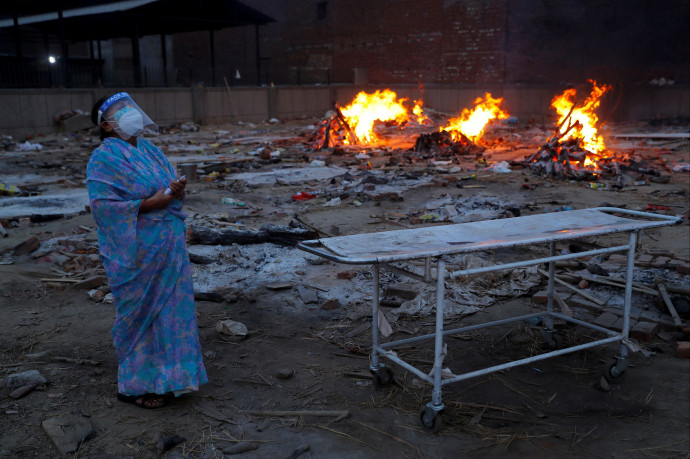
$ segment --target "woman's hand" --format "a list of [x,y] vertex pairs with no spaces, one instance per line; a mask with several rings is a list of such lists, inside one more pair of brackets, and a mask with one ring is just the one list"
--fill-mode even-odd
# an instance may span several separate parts
[[181,178],[170,182],[169,186],[172,191],[172,195],[177,199],[180,200],[184,199],[185,195],[185,189],[187,182],[186,178]]
[[[156,209],[163,209],[167,208],[171,201],[177,197],[173,194],[165,194],[165,190],[161,189],[152,196],[141,201],[139,213],[144,213]],[[184,187],[182,191],[184,194]]]

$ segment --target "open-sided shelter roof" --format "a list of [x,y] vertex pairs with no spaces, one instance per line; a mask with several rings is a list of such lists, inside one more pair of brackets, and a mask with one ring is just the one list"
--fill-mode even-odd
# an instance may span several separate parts
[[[7,26],[11,24],[16,16],[20,27],[28,26],[46,33],[56,35],[64,34],[65,39],[74,42],[93,40],[105,40],[114,38],[177,33],[204,30],[216,30],[229,27],[249,25],[261,25],[275,21],[272,18],[238,1],[232,0],[142,0],[98,1],[76,0],[52,1],[25,1],[6,0],[0,18],[0,24]],[[60,9],[63,16],[61,25],[58,15]]]

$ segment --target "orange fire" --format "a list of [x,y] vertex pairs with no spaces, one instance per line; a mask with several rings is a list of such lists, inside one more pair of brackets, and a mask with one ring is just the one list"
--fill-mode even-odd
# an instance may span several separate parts
[[[560,140],[565,141],[572,138],[581,139],[582,148],[593,153],[602,153],[606,148],[603,138],[598,133],[597,129],[598,117],[595,112],[601,102],[600,97],[612,87],[604,84],[598,87],[596,81],[588,80],[593,86],[591,93],[581,104],[574,107],[571,114],[571,108],[575,105],[576,89],[567,89],[560,95],[554,97],[551,104],[559,115],[558,124],[561,125],[560,129],[560,133],[566,132],[569,126],[579,122],[579,126],[573,128]],[[596,164],[588,158],[585,162],[584,166]],[[566,123],[563,122],[570,113],[570,116]],[[588,160],[590,164],[586,164]]]
[[398,123],[402,123],[409,120],[408,110],[403,104],[408,98],[398,99],[396,93],[388,89],[382,91],[378,90],[373,94],[368,94],[362,91],[355,98],[351,104],[340,109],[348,124],[354,131],[359,140],[363,143],[370,143],[379,140],[373,130],[375,121],[394,121]]
[[485,93],[484,98],[479,97],[474,101],[475,107],[471,110],[464,108],[460,116],[449,120],[448,126],[440,128],[441,131],[449,131],[454,141],[458,141],[460,136],[456,133],[460,132],[470,139],[475,142],[481,137],[487,124],[493,119],[500,118],[506,118],[510,115],[500,108],[503,98],[493,98],[490,93]]
[[423,104],[423,100],[422,99],[414,101],[415,105],[412,110],[413,114],[417,117],[417,123],[422,124],[428,124],[430,121],[427,115],[423,113],[423,109],[422,108]]

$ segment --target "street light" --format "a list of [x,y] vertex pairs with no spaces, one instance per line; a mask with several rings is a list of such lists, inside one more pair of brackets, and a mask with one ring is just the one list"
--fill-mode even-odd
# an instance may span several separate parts
[[51,56],[48,57],[48,60],[50,64],[55,64],[57,61],[56,57],[55,57],[51,55]]

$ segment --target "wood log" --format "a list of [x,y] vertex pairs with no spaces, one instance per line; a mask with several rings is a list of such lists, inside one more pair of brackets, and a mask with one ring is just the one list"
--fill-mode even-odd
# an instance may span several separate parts
[[662,279],[657,278],[655,281],[663,299],[670,313],[677,328],[680,329],[684,326],[667,292],[664,284]]
[[314,231],[296,226],[285,226],[269,224],[263,226],[258,230],[241,230],[233,228],[227,228],[220,230],[199,226],[191,226],[188,236],[190,243],[210,245],[254,244],[270,242],[279,245],[283,245],[292,246],[303,240],[317,239],[319,234]]
[[347,121],[342,113],[338,104],[334,102],[334,108],[337,114],[337,116],[341,124],[345,129],[348,134],[349,135],[353,145],[359,144],[359,140],[357,136],[353,130],[350,127]]

